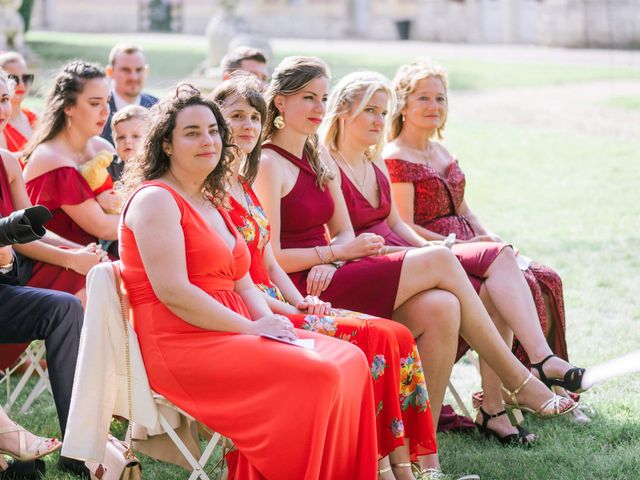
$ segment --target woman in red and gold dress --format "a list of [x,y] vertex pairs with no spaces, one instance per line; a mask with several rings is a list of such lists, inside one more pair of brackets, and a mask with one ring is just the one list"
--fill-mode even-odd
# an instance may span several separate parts
[[378,441],[379,471],[390,470],[389,460],[393,465],[408,462],[411,456],[434,454],[436,450],[435,432],[420,360],[413,337],[407,328],[396,322],[360,315],[354,312],[335,310],[314,296],[303,297],[276,261],[271,250],[269,222],[251,187],[259,166],[261,147],[259,142],[266,113],[266,105],[260,91],[260,84],[252,75],[237,75],[224,82],[212,93],[212,99],[219,104],[233,134],[233,140],[238,149],[234,152],[228,191],[230,203],[229,215],[248,245],[251,257],[250,275],[253,281],[263,293],[273,311],[287,316],[297,328],[320,333],[347,341],[357,346],[365,353],[370,366],[374,390],[374,403],[376,407],[376,427]]
[[[346,76],[336,85],[328,100],[328,112],[321,130],[322,140],[341,173],[338,177],[355,233],[370,232],[383,236],[386,244],[400,249],[425,247],[429,244],[406,224],[396,211],[386,168],[380,154],[383,145],[387,114],[393,107],[393,94],[387,80],[380,74],[369,72],[358,72]],[[534,361],[541,361],[552,353],[541,330],[532,297],[518,267],[513,250],[500,242],[472,242],[452,245],[452,250],[462,265],[505,341],[510,344],[514,330]],[[511,426],[506,417],[490,418],[503,409],[500,381],[481,359],[484,399],[477,418],[478,427],[487,433],[496,432],[500,441],[514,443],[530,443],[534,437],[522,438],[517,429]],[[554,375],[563,376],[573,367],[565,362],[558,362]]]
[[[317,130],[324,116],[329,80],[328,68],[321,60],[313,57],[287,57],[275,68],[266,96],[268,108],[261,161],[255,184],[257,193],[271,223],[271,243],[275,257],[301,293],[315,295],[337,306],[399,321],[409,328],[416,340],[421,358],[430,359],[423,365],[433,414],[437,420],[455,355],[459,333],[478,351],[498,374],[507,388],[532,394],[531,403],[544,407],[533,410],[557,414],[566,413],[576,407],[573,401],[555,396],[539,381],[534,379],[511,353],[497,331],[455,256],[445,246],[408,250],[387,255],[382,236],[366,233],[355,237],[339,186],[318,145]],[[441,309],[438,315],[430,315],[435,309]]]
[[[222,206],[225,201],[225,180],[229,172],[230,133],[216,104],[188,85],[180,85],[174,96],[166,98],[153,108],[141,158],[125,165],[124,194],[131,194],[122,216],[119,239],[123,281],[131,301],[133,323],[137,332],[151,387],[206,425],[231,439],[238,449],[230,458],[230,479],[374,479],[376,474],[375,422],[372,387],[364,354],[353,345],[315,333],[296,329],[286,317],[272,313],[262,293],[255,287],[248,273],[250,258],[248,248]],[[287,343],[298,338],[314,340],[311,350]],[[260,337],[264,335],[280,338],[283,342]]]
[[34,133],[24,151],[26,166],[23,173],[31,203],[45,205],[54,214],[46,228],[73,242],[87,244],[95,242],[99,239],[116,240],[119,215],[104,213],[117,208],[119,198],[110,190],[96,196],[83,176],[78,171],[79,167],[105,151],[112,152],[114,148],[99,136],[107,120],[109,112],[108,101],[110,94],[104,70],[100,66],[80,61],[75,61],[66,65],[57,75]]
[[[47,233],[43,240],[34,241],[27,244],[13,246],[15,250],[20,256],[21,270],[25,275],[21,280],[26,286],[64,291],[78,296],[81,300],[85,300],[85,276],[90,269],[104,258],[102,250],[94,243],[84,246],[67,240],[58,236]],[[10,152],[0,149],[0,216],[6,216],[14,211],[32,206],[25,188],[20,163]],[[11,116],[12,105],[11,98],[15,83],[0,69],[0,135]]]
[[[393,82],[398,102],[392,116],[388,143],[383,153],[389,173],[393,192],[400,215],[421,237],[427,240],[439,240],[453,233],[460,243],[484,241],[503,242],[500,238],[488,231],[470,209],[464,198],[465,179],[457,161],[442,144],[433,140],[436,136],[441,139],[448,113],[447,98],[448,82],[446,72],[441,67],[416,62],[400,67]],[[565,318],[561,278],[548,267],[519,256],[519,263],[532,294],[542,330],[548,334],[548,340],[555,355],[548,355],[544,358],[529,358],[531,351],[524,343],[517,347],[518,357],[549,385],[557,385],[571,391],[579,391],[583,369],[570,369],[566,377],[559,373],[566,367],[568,358],[565,334]],[[520,342],[526,341],[521,335]]]
[[13,111],[4,131],[0,133],[0,148],[5,148],[11,152],[14,152],[19,159],[22,157],[21,152],[32,134],[37,118],[36,114],[27,108],[22,106],[22,102],[28,95],[34,80],[34,75],[28,72],[26,61],[22,55],[16,52],[7,52],[0,54],[0,68],[6,71],[16,83],[14,94],[11,100]]

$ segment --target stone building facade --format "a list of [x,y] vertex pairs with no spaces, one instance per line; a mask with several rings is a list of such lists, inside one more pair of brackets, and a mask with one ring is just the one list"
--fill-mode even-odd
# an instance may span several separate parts
[[[375,39],[398,39],[397,22],[410,22],[410,39],[433,41],[477,43],[516,43],[579,47],[625,47],[640,46],[640,0],[235,0],[237,13],[241,15],[253,31],[275,37],[293,37],[338,38],[351,36]],[[149,22],[141,21],[141,6],[151,0],[37,0],[34,12],[34,27],[66,31],[132,32],[149,26]],[[203,33],[209,18],[219,10],[220,0],[152,0],[181,7],[173,9],[180,14],[180,22],[174,22],[171,26],[187,33]]]

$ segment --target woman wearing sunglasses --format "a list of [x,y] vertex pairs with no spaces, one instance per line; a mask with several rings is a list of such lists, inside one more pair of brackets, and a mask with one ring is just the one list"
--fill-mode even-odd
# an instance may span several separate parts
[[28,95],[35,76],[31,73],[27,73],[27,66],[24,57],[20,54],[16,52],[0,53],[0,67],[8,73],[10,78],[16,83],[15,91],[12,100],[13,113],[6,126],[4,132],[0,133],[0,148],[5,148],[12,152],[16,152],[18,158],[22,157],[21,152],[31,135],[37,118],[36,114],[26,108],[22,108],[22,102]]

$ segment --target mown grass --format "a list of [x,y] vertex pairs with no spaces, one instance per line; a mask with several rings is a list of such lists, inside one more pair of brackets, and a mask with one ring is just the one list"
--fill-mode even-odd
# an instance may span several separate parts
[[[467,201],[486,225],[529,256],[555,268],[564,280],[569,352],[575,364],[588,366],[640,348],[640,257],[638,253],[640,206],[638,199],[640,176],[637,162],[640,140],[613,140],[607,137],[519,127],[502,123],[479,123],[452,118],[447,127],[447,145],[456,153],[467,176]],[[530,449],[502,448],[494,442],[485,442],[477,435],[443,434],[438,437],[444,470],[456,474],[477,473],[485,480],[568,480],[607,479],[624,480],[637,478],[640,470],[640,375],[610,381],[583,395],[583,402],[589,405],[593,421],[581,428],[566,418],[547,421],[527,418],[527,427],[542,438]],[[561,66],[494,64],[471,59],[457,60],[436,59],[450,69],[454,88],[485,88],[587,81],[613,77],[608,69]],[[50,68],[69,58],[78,56],[103,62],[112,43],[123,40],[122,36],[61,34],[30,32],[31,47],[43,58],[43,67]],[[170,36],[165,39],[141,39],[159,85],[187,74],[204,58],[205,45],[182,46]],[[332,54],[323,56],[330,62],[336,77],[355,68],[374,68],[391,75],[404,56],[369,58]],[[52,401],[45,395],[27,416],[15,415],[26,427],[43,435],[57,435],[58,431]],[[143,457],[145,478],[170,479],[187,478],[182,470]],[[456,372],[454,382],[466,401],[479,384],[474,370],[463,362]],[[49,470],[46,479],[73,479],[56,471],[55,458],[47,459]],[[291,53],[304,53],[302,49],[276,52],[278,58]]]

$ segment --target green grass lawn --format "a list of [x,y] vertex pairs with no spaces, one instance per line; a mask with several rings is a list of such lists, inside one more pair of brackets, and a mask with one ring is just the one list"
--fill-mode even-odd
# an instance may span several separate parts
[[[638,152],[640,140],[636,141],[517,127],[501,123],[486,124],[452,119],[447,128],[447,144],[458,157],[467,175],[467,201],[486,225],[529,256],[555,268],[564,279],[569,352],[574,363],[586,367],[640,348],[640,261],[638,228],[640,221]],[[502,448],[495,442],[485,442],[476,433],[469,435],[445,434],[438,437],[443,470],[456,474],[477,473],[484,480],[545,480],[636,479],[640,470],[640,375],[634,375],[601,385],[583,395],[583,402],[589,405],[593,422],[581,428],[565,418],[543,421],[527,417],[527,427],[541,437],[530,449]],[[453,61],[440,60],[451,70],[454,88],[486,88],[599,80],[612,73],[605,69],[534,65],[495,65],[470,59]],[[111,44],[121,37],[110,35],[83,35],[30,32],[29,37],[33,50],[43,57],[43,67],[50,68],[70,57],[79,56],[103,62]],[[180,46],[168,39],[144,45],[159,83],[187,75],[204,56],[204,45]],[[26,427],[44,435],[58,435],[52,401],[44,395],[29,415],[14,415]],[[353,68],[376,68],[390,75],[404,57],[368,59],[328,56],[337,77]],[[186,479],[184,471],[144,458],[145,479]],[[466,401],[479,382],[472,368],[461,366],[454,381]],[[53,459],[48,459],[48,479],[72,479],[57,472]],[[276,52],[277,58],[296,52],[287,52]],[[619,78],[632,74],[619,71]],[[633,98],[621,102],[634,105]],[[501,74],[494,78],[496,67]]]

